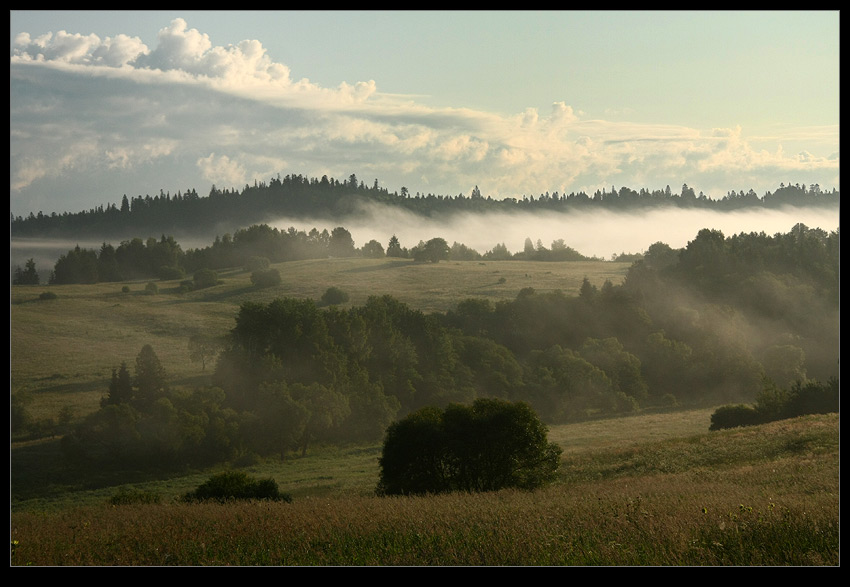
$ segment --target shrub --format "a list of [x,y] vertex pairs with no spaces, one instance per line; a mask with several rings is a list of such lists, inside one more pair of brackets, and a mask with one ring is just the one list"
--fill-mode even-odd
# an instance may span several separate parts
[[239,499],[272,500],[289,502],[293,501],[290,494],[280,492],[277,484],[272,478],[256,479],[248,476],[245,472],[223,472],[213,476],[206,482],[184,496],[184,501],[200,501],[211,500],[223,502]]
[[347,302],[349,300],[349,296],[347,293],[336,287],[333,286],[328,288],[322,296],[321,299],[322,304],[327,305],[333,305]]
[[56,293],[51,291],[47,291],[40,294],[39,297],[40,300],[50,300],[58,298]]
[[173,280],[182,279],[185,277],[185,273],[182,268],[171,266],[163,266],[159,268],[157,273],[159,280]]
[[145,491],[129,488],[121,487],[116,493],[112,495],[109,501],[110,505],[152,504],[160,503],[161,498],[156,492]]
[[124,285],[122,288],[122,293],[129,293],[131,290],[129,286],[128,285]]
[[507,488],[534,489],[555,481],[560,462],[561,448],[547,440],[548,429],[526,403],[483,398],[477,400],[470,406],[451,404],[443,411],[434,407],[424,408],[393,424],[387,430],[380,462],[381,472],[377,493],[381,495],[442,493],[453,491],[482,492]]
[[217,273],[210,269],[202,269],[194,273],[193,282],[194,288],[199,289],[216,285],[218,281]]
[[271,268],[273,269],[257,270],[251,273],[251,280],[252,284],[258,287],[268,287],[280,285],[281,281],[280,273],[277,269]]
[[149,295],[156,295],[158,292],[158,287],[156,283],[152,282],[148,282],[145,287],[145,293]]
[[723,406],[719,407],[711,416],[711,422],[709,430],[713,431],[723,429],[754,425],[762,422],[762,419],[758,411],[752,406],[741,404]]
[[822,384],[814,380],[803,383],[799,381],[793,384],[788,394],[788,398],[782,410],[782,416],[787,418],[810,414],[824,414],[832,412],[839,412],[839,380],[833,377],[826,383]]

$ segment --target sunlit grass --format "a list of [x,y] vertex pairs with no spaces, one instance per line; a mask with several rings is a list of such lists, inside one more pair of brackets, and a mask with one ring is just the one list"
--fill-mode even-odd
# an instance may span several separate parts
[[[175,497],[210,476],[200,472],[178,479],[140,484],[136,490],[161,496],[160,504],[113,506],[108,503],[117,488],[99,490],[97,497],[55,509],[30,508],[12,513],[13,564],[66,565],[838,565],[839,561],[839,416],[833,415],[806,417],[754,427],[656,440],[639,416],[618,422],[622,439],[635,431],[627,448],[586,446],[565,456],[559,483],[534,492],[509,491],[407,498],[377,498],[370,491],[377,477],[376,452],[368,447],[326,448],[306,458],[248,468],[254,475],[274,476],[284,492],[293,490],[294,503],[251,502],[222,505],[180,503]],[[553,436],[568,437],[575,424],[553,429]]]

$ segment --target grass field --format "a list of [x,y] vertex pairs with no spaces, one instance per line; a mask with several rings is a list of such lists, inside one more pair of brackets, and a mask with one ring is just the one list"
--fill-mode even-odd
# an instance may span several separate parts
[[[577,293],[584,277],[599,287],[607,280],[620,284],[630,264],[600,261],[556,263],[510,261],[417,263],[407,260],[350,258],[298,261],[272,265],[282,274],[281,286],[259,289],[252,286],[248,271],[220,271],[220,285],[188,293],[178,293],[179,281],[158,282],[158,295],[144,295],[145,282],[49,286],[13,286],[11,292],[11,393],[27,392],[32,400],[28,408],[35,418],[55,418],[62,406],[69,406],[79,415],[96,410],[108,386],[111,370],[126,361],[132,372],[134,359],[144,344],[152,345],[174,385],[193,384],[209,373],[188,359],[188,339],[195,334],[223,336],[234,326],[239,305],[245,301],[267,302],[277,297],[307,297],[318,301],[329,286],[337,286],[350,295],[348,305],[362,305],[369,296],[388,294],[426,313],[451,309],[459,301],[471,297],[496,301],[514,299],[521,288],[532,287],[539,291],[561,290],[570,296]],[[38,296],[47,290],[56,293],[57,299],[41,300]],[[122,294],[122,286],[129,285],[131,292]]]
[[[638,416],[554,427],[551,436],[565,447],[559,483],[531,493],[515,491],[406,498],[378,498],[372,493],[377,477],[378,447],[322,448],[286,463],[266,463],[246,469],[255,476],[272,477],[295,498],[292,503],[249,502],[218,505],[182,503],[176,499],[205,480],[211,472],[198,472],[172,478],[138,480],[132,488],[162,497],[159,504],[113,506],[108,503],[119,485],[59,491],[53,499],[37,498],[16,504],[11,515],[12,565],[650,565],[654,566],[703,565],[839,565],[839,415],[811,416],[741,429],[707,433],[709,410]],[[601,434],[607,439],[599,444],[589,440]]]
[[[292,503],[249,502],[220,505],[182,503],[179,498],[225,467],[208,470],[154,471],[81,469],[64,462],[58,437],[13,443],[10,450],[11,565],[656,565],[839,565],[839,415],[811,416],[746,428],[708,432],[713,408],[650,413],[552,427],[549,438],[563,448],[560,478],[553,486],[530,493],[516,491],[407,498],[379,498],[373,495],[379,474],[380,445],[313,447],[306,457],[256,463],[241,469],[256,477],[271,477],[294,498]],[[56,418],[62,407],[71,407],[77,419],[98,408],[113,368],[125,360],[131,366],[143,344],[152,344],[174,386],[204,383],[211,370],[189,361],[187,343],[191,334],[223,335],[232,328],[239,303],[288,296],[319,298],[328,286],[337,286],[351,295],[347,305],[361,305],[369,295],[389,294],[422,311],[445,311],[467,296],[511,301],[523,287],[576,294],[584,276],[599,287],[607,279],[620,284],[629,265],[613,263],[447,262],[429,266],[401,260],[334,259],[276,264],[284,282],[277,288],[255,289],[245,271],[221,271],[219,286],[180,294],[176,282],[158,282],[158,295],[144,295],[144,283],[17,287],[11,289],[11,392],[25,392],[31,399],[27,407],[35,418]],[[157,504],[110,505],[110,498],[126,488],[160,498]],[[56,292],[56,300],[39,300],[43,291]]]

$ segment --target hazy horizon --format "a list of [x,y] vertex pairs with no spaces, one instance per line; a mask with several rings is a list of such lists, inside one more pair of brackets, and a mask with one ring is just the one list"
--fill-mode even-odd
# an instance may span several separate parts
[[[536,212],[504,213],[460,213],[438,219],[422,217],[401,209],[373,206],[371,213],[348,219],[312,219],[283,217],[264,221],[271,226],[283,230],[292,227],[305,233],[313,229],[331,231],[340,225],[351,233],[357,249],[374,238],[386,249],[389,238],[395,234],[403,247],[410,249],[422,241],[442,237],[451,245],[458,242],[483,254],[503,243],[511,253],[522,252],[526,237],[550,250],[553,241],[562,239],[566,245],[586,256],[610,260],[612,255],[644,253],[651,244],[662,242],[674,248],[683,248],[704,228],[721,230],[726,237],[743,232],[787,233],[798,223],[830,232],[839,228],[839,208],[797,207],[719,212],[708,210],[685,210],[677,208],[652,209],[645,212],[616,212],[601,210],[544,213]],[[59,238],[53,239],[11,237],[10,257],[11,270],[33,257],[40,273],[47,274],[60,256],[76,246],[98,250],[104,241],[116,246],[124,239],[100,238],[90,234],[80,239]],[[211,228],[209,236],[171,234],[184,250],[210,246],[215,238],[244,227],[234,227],[223,230]],[[125,238],[160,236],[136,234]]]

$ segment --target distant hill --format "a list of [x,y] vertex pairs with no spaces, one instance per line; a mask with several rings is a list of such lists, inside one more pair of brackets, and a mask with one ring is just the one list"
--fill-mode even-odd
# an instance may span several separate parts
[[89,233],[118,238],[131,234],[209,234],[211,228],[222,226],[225,231],[266,221],[275,217],[348,219],[357,217],[374,205],[395,207],[427,217],[465,212],[550,211],[565,212],[578,209],[602,208],[621,211],[662,207],[701,208],[723,211],[758,208],[838,206],[839,191],[822,191],[818,185],[781,185],[776,191],[759,196],[751,189],[747,193],[731,191],[721,199],[713,199],[684,185],[679,193],[674,193],[669,186],[663,190],[632,189],[626,188],[565,194],[549,193],[497,200],[481,194],[477,187],[468,195],[460,194],[454,196],[412,193],[405,187],[393,192],[379,186],[377,180],[369,188],[353,174],[346,180],[340,181],[324,176],[320,179],[293,174],[246,186],[241,190],[212,188],[205,198],[193,190],[172,194],[162,191],[154,196],[123,197],[120,204],[110,204],[79,212],[39,212],[11,218],[11,237],[68,237]]

